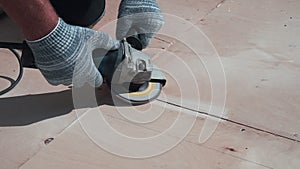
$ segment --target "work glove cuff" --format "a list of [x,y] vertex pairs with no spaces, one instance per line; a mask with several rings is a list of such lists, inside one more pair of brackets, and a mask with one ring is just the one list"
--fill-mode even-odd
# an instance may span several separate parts
[[118,18],[129,15],[133,14],[149,12],[150,13],[155,13],[160,14],[161,12],[161,11],[156,0],[122,0],[121,4],[120,2]]
[[47,65],[51,65],[51,67],[59,67],[58,63],[59,64],[70,64],[70,62],[75,62],[75,58],[69,57],[70,58],[58,57],[62,55],[62,54],[68,56],[72,56],[74,52],[75,51],[80,49],[76,49],[82,45],[78,45],[81,41],[76,29],[73,27],[68,25],[61,19],[59,19],[57,26],[47,35],[43,37],[40,39],[33,41],[27,41],[27,42],[29,46],[32,50],[38,67],[44,69],[49,69],[51,68]]

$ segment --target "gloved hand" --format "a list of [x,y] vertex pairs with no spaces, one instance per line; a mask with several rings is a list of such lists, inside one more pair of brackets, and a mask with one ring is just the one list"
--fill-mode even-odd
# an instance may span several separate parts
[[129,37],[133,35],[137,35],[142,44],[144,50],[149,44],[155,32],[158,32],[164,23],[163,17],[160,9],[158,5],[156,0],[122,0],[119,7],[119,10],[117,26],[117,39],[121,40],[126,37]]
[[35,61],[37,66],[43,75],[50,84],[55,85],[63,84],[64,85],[69,85],[73,83],[74,86],[83,86],[86,82],[93,86],[98,87],[103,83],[103,79],[93,61],[92,54],[93,50],[100,48],[107,51],[119,48],[119,41],[113,40],[109,35],[86,28],[66,24],[61,18],[58,23],[58,24],[54,30],[46,36],[36,41],[26,41],[32,50],[35,57]]

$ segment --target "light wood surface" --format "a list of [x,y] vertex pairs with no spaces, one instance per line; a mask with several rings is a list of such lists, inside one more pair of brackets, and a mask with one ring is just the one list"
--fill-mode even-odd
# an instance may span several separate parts
[[[203,44],[195,50],[200,54],[200,58],[186,45],[177,39],[163,35],[157,35],[146,52],[152,55],[155,63],[166,72],[168,83],[159,99],[150,104],[136,107],[112,106],[106,87],[98,93],[99,108],[93,106],[91,111],[84,114],[83,110],[87,110],[88,104],[78,112],[82,119],[96,130],[91,132],[99,139],[107,133],[101,128],[96,128],[99,123],[98,114],[93,110],[100,110],[112,128],[127,136],[142,138],[154,136],[163,132],[174,123],[180,114],[190,122],[196,119],[195,124],[183,141],[175,147],[161,155],[143,159],[133,159],[120,157],[103,150],[89,138],[78,122],[72,99],[72,90],[62,86],[54,87],[49,85],[37,70],[26,69],[22,81],[14,90],[0,98],[0,169],[71,168],[85,169],[102,168],[172,168],[199,168],[258,169],[263,168],[286,169],[298,169],[300,165],[299,112],[300,93],[299,86],[299,41],[298,36],[300,28],[298,13],[299,2],[295,0],[286,1],[274,0],[259,1],[227,0],[193,0],[181,1],[159,0],[163,12],[181,17],[185,20],[169,31],[187,37],[196,32],[193,26],[204,32],[218,52],[224,69],[226,82],[226,102],[224,112],[220,118],[213,118],[208,114],[212,97],[211,81],[204,62],[214,68],[218,68],[215,60],[209,57],[213,50],[205,38],[189,38],[192,44]],[[6,50],[0,50],[0,75],[15,78],[17,73],[16,62]],[[119,0],[108,1],[105,18],[95,26],[95,30],[102,30],[114,35],[114,30],[108,30],[107,24],[116,18]],[[20,40],[17,29],[7,20],[0,20],[0,39],[16,41]],[[206,143],[200,144],[198,140],[207,118],[219,125]],[[159,150],[166,144],[179,139],[181,129],[167,134],[160,143],[152,142],[145,149]],[[135,148],[140,152],[143,148],[115,146],[120,140],[116,139],[106,144],[128,151]],[[8,85],[7,81],[0,79],[0,87]],[[127,119],[144,121],[143,125],[135,123]],[[182,123],[182,130],[188,128],[190,123]],[[5,32],[3,28],[12,32],[13,37]],[[150,119],[157,119],[151,123],[145,123]],[[190,89],[197,87],[199,92]],[[221,80],[215,82],[222,84]]]

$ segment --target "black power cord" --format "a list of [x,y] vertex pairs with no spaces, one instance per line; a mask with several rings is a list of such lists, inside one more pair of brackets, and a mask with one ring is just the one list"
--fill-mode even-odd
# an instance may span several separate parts
[[17,59],[19,64],[19,74],[16,80],[12,82],[10,86],[7,88],[1,91],[0,90],[0,95],[3,95],[7,93],[13,89],[20,81],[23,75],[23,68],[21,60],[21,56],[17,53],[16,49],[22,49],[23,47],[23,45],[18,43],[10,43],[0,42],[0,48],[4,48],[10,50],[14,55]]

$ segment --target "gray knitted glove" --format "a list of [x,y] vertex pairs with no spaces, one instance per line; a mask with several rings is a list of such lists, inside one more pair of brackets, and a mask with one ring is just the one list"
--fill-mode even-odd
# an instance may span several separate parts
[[133,35],[137,35],[145,49],[148,46],[154,34],[154,33],[158,32],[164,23],[163,17],[160,9],[158,5],[156,0],[122,0],[119,9],[118,19],[117,26],[117,38],[120,40],[124,38],[124,37],[128,37]]
[[92,54],[93,50],[100,48],[107,51],[117,49],[119,46],[119,42],[112,39],[109,35],[86,28],[79,27],[66,24],[61,18],[60,18],[58,24],[54,30],[46,36],[36,41],[27,41],[29,46],[33,52],[37,66],[50,84],[55,85],[63,84],[64,85],[69,85],[73,83],[74,86],[83,86],[86,82],[93,86],[99,87],[102,83],[103,79],[96,67],[93,61]]

